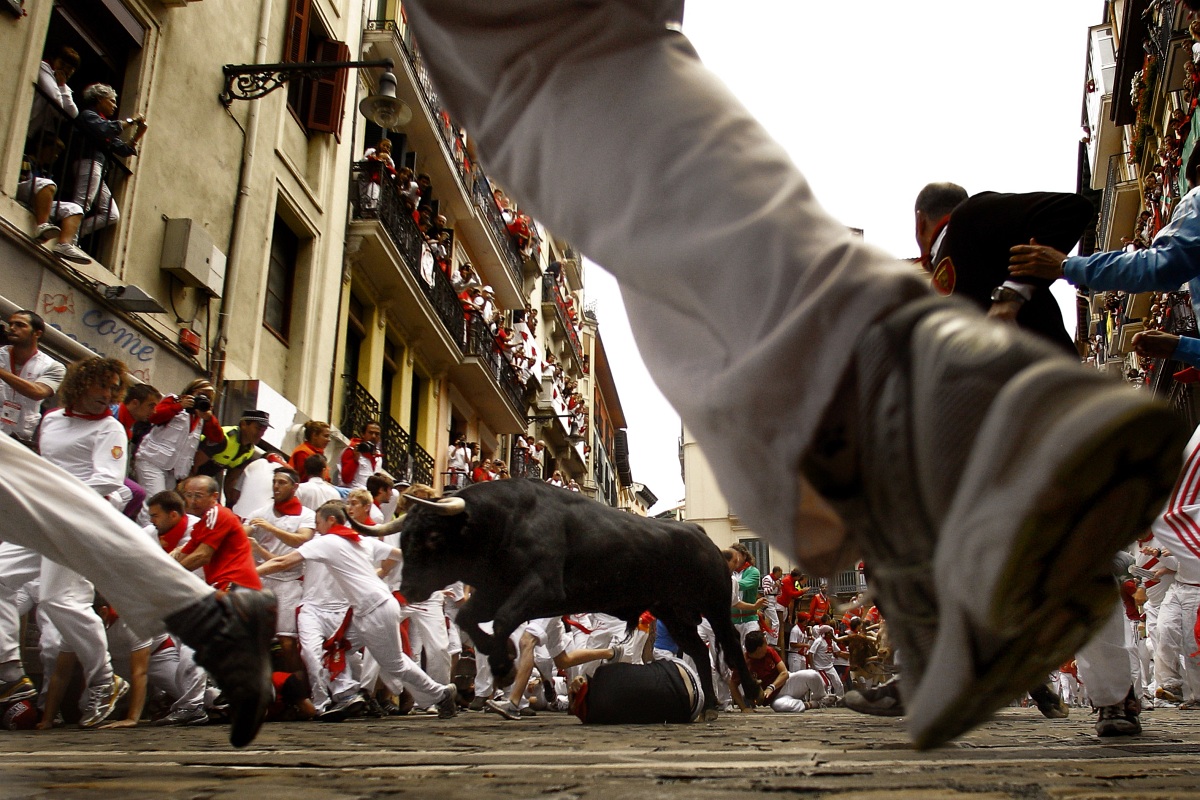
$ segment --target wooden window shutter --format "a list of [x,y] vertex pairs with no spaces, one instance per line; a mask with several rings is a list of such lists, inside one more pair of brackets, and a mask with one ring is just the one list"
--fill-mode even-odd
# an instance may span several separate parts
[[[311,132],[337,133],[341,125],[346,86],[350,70],[343,69],[315,79],[309,79],[308,84],[309,101],[305,127]],[[350,51],[345,43],[333,40],[323,40],[318,43],[313,57],[314,61],[329,62],[350,60]]]
[[309,19],[311,11],[312,0],[290,0],[282,62],[301,62],[305,60],[309,31]]

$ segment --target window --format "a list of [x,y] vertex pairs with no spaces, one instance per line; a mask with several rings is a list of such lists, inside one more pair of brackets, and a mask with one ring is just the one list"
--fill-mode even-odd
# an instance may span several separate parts
[[[344,101],[349,71],[344,69],[315,78],[292,78],[288,86],[288,106],[309,133],[338,133],[341,127]],[[325,30],[313,6],[313,0],[291,0],[284,46],[283,62],[322,62],[351,60],[348,46],[343,42],[333,40]]]
[[296,262],[299,249],[299,239],[284,222],[277,217],[274,225],[270,255],[263,318],[264,325],[286,343],[290,333],[291,312],[296,272]]

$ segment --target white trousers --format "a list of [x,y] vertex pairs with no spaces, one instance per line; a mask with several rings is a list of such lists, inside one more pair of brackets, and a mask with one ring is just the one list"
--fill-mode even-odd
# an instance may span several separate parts
[[43,556],[40,578],[40,595],[38,605],[39,620],[48,620],[59,633],[62,642],[61,651],[73,652],[79,660],[87,688],[94,688],[111,682],[113,673],[104,624],[93,608],[95,589],[91,582],[74,571]]
[[147,500],[160,492],[174,489],[177,482],[173,470],[166,470],[157,466],[135,459],[134,470],[136,482],[144,488],[147,494]]
[[616,276],[642,356],[656,382],[706,452],[723,454],[711,464],[726,497],[751,529],[802,559],[828,557],[838,550],[845,531],[820,514],[800,511],[799,465],[863,330],[890,310],[930,291],[913,269],[865,243],[822,209],[791,159],[718,79],[703,67],[685,36],[666,27],[679,3],[660,0],[410,0],[404,7],[442,101],[474,138],[482,164],[526,210]]
[[807,669],[792,672],[771,703],[772,709],[777,712],[799,712],[805,710],[806,704],[810,705],[825,697],[829,693],[825,681],[818,671]]
[[1133,684],[1132,664],[1135,660],[1135,655],[1127,644],[1126,637],[1127,620],[1122,603],[1116,603],[1103,626],[1076,655],[1079,679],[1086,688],[1090,702],[1097,707],[1114,705],[1123,701]]
[[347,613],[346,609],[325,609],[311,603],[304,603],[300,608],[297,618],[297,635],[301,659],[308,674],[313,705],[320,712],[328,707],[332,696],[340,698],[358,689],[357,677],[349,666],[332,680],[324,664],[324,642],[339,629]]
[[409,637],[414,661],[419,664],[423,653],[426,673],[441,685],[449,684],[450,680],[450,643],[442,601],[437,594],[438,600],[428,600],[420,603],[408,604],[400,609],[400,619],[409,619]]
[[24,673],[20,658],[20,623],[23,613],[17,596],[30,581],[36,581],[40,574],[42,557],[30,549],[6,542],[0,545],[0,680],[7,682],[19,679]]
[[268,576],[263,579],[263,588],[275,594],[277,605],[276,632],[277,637],[297,638],[297,609],[301,605],[303,594],[303,582],[298,578],[279,580]]
[[72,201],[82,207],[86,215],[79,228],[79,236],[86,236],[94,232],[117,223],[120,216],[118,207],[104,178],[104,165],[97,161],[86,159],[81,159],[75,163],[75,183]]
[[214,594],[211,588],[168,556],[160,545],[89,487],[6,436],[0,436],[0,540],[32,549],[89,579],[139,637],[152,637],[165,631],[163,619]]
[[1156,628],[1155,678],[1159,687],[1181,687],[1184,702],[1200,702],[1200,657],[1190,655],[1199,649],[1194,632],[1200,600],[1200,586],[1186,584],[1176,580],[1168,590],[1160,605]]
[[828,687],[828,692],[838,697],[843,697],[845,690],[841,679],[834,667],[825,668],[827,669],[815,671],[824,676]]
[[403,652],[399,628],[400,612],[398,603],[388,600],[369,612],[360,614],[356,611],[351,630],[350,638],[357,645],[365,646],[378,663],[382,673],[394,676],[400,680],[413,696],[417,706],[423,708],[433,704],[444,698],[445,684],[437,683]]

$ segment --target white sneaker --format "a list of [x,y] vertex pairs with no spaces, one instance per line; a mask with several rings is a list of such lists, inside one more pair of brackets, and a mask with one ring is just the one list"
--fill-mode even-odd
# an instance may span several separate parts
[[968,304],[943,297],[908,303],[867,330],[856,345],[854,366],[842,389],[856,401],[830,409],[804,465],[807,480],[839,511],[867,562],[868,576],[904,661],[902,692],[916,745],[930,748],[974,727],[1068,659],[1104,621],[1116,596],[1111,575],[1111,555],[1147,527],[1174,485],[1189,431],[1168,409],[1139,392],[1083,368],[1061,350],[1015,327],[989,321]]
[[[941,524],[934,574],[938,595],[938,637],[925,675],[910,702],[910,734],[919,747],[934,747],[984,722],[1008,700],[1035,685],[1074,654],[1104,624],[1117,598],[1112,573],[1112,555],[1147,529],[1175,485],[1189,433],[1182,420],[1146,394],[1063,359],[1046,358],[1007,381],[994,398],[958,479],[954,500]],[[1013,338],[1031,338],[1014,328],[991,326]],[[974,336],[981,345],[996,337]]]
[[33,237],[36,241],[45,242],[57,237],[61,232],[61,228],[57,225],[51,222],[48,222],[39,224],[34,233]]
[[74,244],[67,242],[60,242],[53,245],[52,250],[56,256],[67,261],[84,264],[92,262],[92,258]]
[[129,684],[118,675],[114,674],[113,679],[110,683],[87,689],[85,696],[85,703],[81,710],[82,714],[79,725],[84,728],[91,728],[106,720],[112,713],[117,703],[129,690]]

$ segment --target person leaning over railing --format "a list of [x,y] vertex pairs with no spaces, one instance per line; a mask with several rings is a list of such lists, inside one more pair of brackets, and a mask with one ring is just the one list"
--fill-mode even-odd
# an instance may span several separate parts
[[85,237],[119,221],[119,211],[105,178],[110,154],[122,157],[137,155],[137,145],[148,129],[144,114],[121,121],[112,118],[117,109],[117,93],[110,85],[95,83],[85,88],[80,98],[83,108],[76,122],[86,134],[84,150],[75,165],[75,184],[72,201],[83,207],[85,215],[78,234]]

